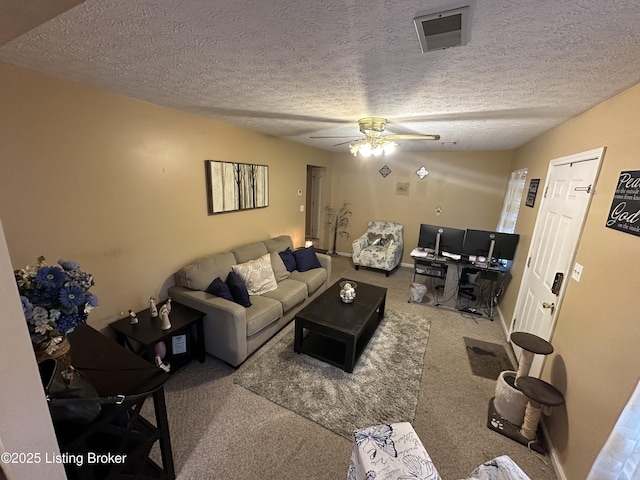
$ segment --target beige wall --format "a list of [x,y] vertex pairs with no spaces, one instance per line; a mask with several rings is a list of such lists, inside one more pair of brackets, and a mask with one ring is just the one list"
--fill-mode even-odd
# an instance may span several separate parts
[[[385,158],[370,158],[355,157],[347,153],[333,154],[333,185],[332,196],[335,206],[339,206],[345,200],[351,203],[353,213],[348,231],[351,239],[338,239],[338,252],[351,253],[351,241],[365,232],[369,221],[374,220],[394,221],[404,225],[405,247],[402,262],[411,263],[410,250],[417,245],[420,223],[426,223],[464,229],[469,228],[494,230],[499,220],[502,204],[512,165],[512,151],[462,151],[406,152],[398,151],[392,156]],[[397,194],[397,184],[409,184],[408,195]],[[415,173],[422,165],[431,173],[421,180]],[[386,164],[392,171],[385,179],[378,171]],[[435,209],[439,205],[442,210],[441,216],[436,216]]]
[[[306,190],[306,165],[330,166],[330,153],[270,136],[35,73],[0,63],[0,141],[2,156],[0,163],[0,217],[4,225],[10,256],[15,268],[34,264],[37,257],[43,254],[52,265],[60,258],[73,259],[94,275],[100,306],[90,314],[89,324],[102,328],[128,310],[145,308],[150,295],[164,298],[173,272],[196,257],[279,234],[291,234],[296,245],[303,245],[305,217],[299,208],[305,197],[297,197],[297,189]],[[269,164],[270,184],[269,208],[207,216],[204,159]],[[330,176],[325,197],[330,195]]]
[[[567,480],[581,480],[585,477],[638,381],[640,358],[640,329],[638,324],[637,297],[640,287],[640,238],[604,227],[621,170],[640,170],[640,138],[637,127],[640,122],[640,85],[636,85],[522,147],[515,154],[515,168],[529,168],[528,178],[540,178],[545,181],[549,160],[603,146],[607,148],[578,251],[576,261],[585,267],[580,283],[570,279],[551,342],[556,350],[545,363],[542,377],[560,389],[565,395],[566,407],[554,409],[553,415],[545,420]],[[535,209],[521,207],[517,228],[524,240],[514,264],[514,278],[519,284],[540,201]],[[503,300],[502,312],[509,323],[512,319],[518,289],[511,289]]]

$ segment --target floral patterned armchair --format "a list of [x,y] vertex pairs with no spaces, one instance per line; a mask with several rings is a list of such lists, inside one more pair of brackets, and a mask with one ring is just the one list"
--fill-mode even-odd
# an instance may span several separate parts
[[387,275],[399,265],[402,257],[403,249],[403,225],[398,223],[382,221],[371,221],[368,225],[367,231],[361,236],[353,241],[353,250],[352,259],[356,270],[361,266],[368,267],[385,271]]

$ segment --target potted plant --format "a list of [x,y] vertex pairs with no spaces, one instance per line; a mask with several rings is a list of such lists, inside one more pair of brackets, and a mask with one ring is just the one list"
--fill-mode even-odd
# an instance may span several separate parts
[[324,208],[327,212],[327,224],[330,230],[333,234],[333,246],[330,255],[337,255],[336,246],[338,235],[345,238],[349,238],[349,234],[346,230],[349,224],[350,217],[352,213],[350,209],[351,203],[344,201],[341,207],[335,208],[328,205]]

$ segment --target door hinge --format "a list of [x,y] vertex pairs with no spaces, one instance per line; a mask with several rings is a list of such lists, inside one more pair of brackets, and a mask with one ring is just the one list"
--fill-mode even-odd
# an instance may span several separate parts
[[531,261],[532,257],[530,256],[527,261],[527,268],[531,267],[530,266]]
[[547,196],[548,186],[546,186],[545,189],[543,197],[546,198]]

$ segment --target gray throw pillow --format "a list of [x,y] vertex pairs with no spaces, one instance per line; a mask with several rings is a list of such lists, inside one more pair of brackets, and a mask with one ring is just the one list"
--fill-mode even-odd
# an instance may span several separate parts
[[373,246],[380,245],[382,241],[383,237],[381,234],[375,234],[371,232],[367,235],[368,242],[369,240],[369,245]]

